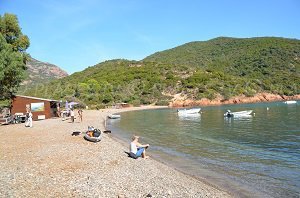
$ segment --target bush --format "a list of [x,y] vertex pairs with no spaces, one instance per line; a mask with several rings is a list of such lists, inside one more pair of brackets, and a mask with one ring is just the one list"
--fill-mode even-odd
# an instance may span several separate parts
[[140,106],[141,105],[141,101],[137,99],[132,101],[131,100],[132,105],[136,107]]
[[1,110],[6,107],[9,107],[10,105],[10,100],[0,100],[0,110]]
[[141,104],[146,105],[151,104],[151,103],[150,99],[146,98],[141,98],[140,102],[141,100]]

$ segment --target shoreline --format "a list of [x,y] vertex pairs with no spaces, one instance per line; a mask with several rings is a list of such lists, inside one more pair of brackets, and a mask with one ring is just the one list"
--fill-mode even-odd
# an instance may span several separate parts
[[[231,196],[234,197],[251,197],[252,195],[247,187],[236,182],[237,181],[230,180],[232,181],[228,184],[219,181],[215,181],[217,180],[212,178],[215,177],[219,179],[221,179],[220,175],[217,175],[209,170],[205,169],[201,170],[205,172],[205,174],[195,174],[189,171],[183,170],[179,167],[176,166],[176,165],[161,159],[157,156],[152,157],[151,152],[152,151],[149,151],[151,159],[152,159],[181,173],[197,180],[211,187],[227,193]],[[116,113],[120,113],[134,111],[143,110],[154,109],[152,110],[159,109],[173,109],[177,107],[159,106],[157,106],[157,108],[154,106],[145,106],[140,108],[139,107],[131,110],[130,108],[125,108],[120,111],[117,110],[113,112]],[[111,138],[123,145],[125,147],[127,147],[128,142],[123,138],[119,137],[112,132]],[[259,191],[255,192],[255,196],[264,196]],[[213,176],[209,175],[211,174],[215,175]],[[211,106],[216,106],[214,105],[208,105]]]
[[175,98],[171,103],[170,101],[169,107],[177,108],[178,107],[182,107],[203,106],[218,106],[236,104],[252,104],[256,103],[275,102],[282,102],[290,100],[300,100],[300,94],[291,96],[280,95],[268,93],[259,93],[251,97],[247,97],[243,95],[233,97],[227,100],[221,97],[212,100],[206,99],[208,98],[203,98],[200,100],[194,100],[179,98]]
[[[187,176],[195,179],[199,181],[204,183],[206,185],[211,186],[211,187],[221,191],[223,191],[234,197],[236,196],[234,195],[243,195],[239,193],[233,193],[230,191],[226,191],[229,189],[224,189],[220,186],[216,184],[215,184],[206,178],[204,177],[193,175],[195,174],[188,173],[175,166],[174,164],[171,164],[159,159],[160,158],[152,157],[152,154],[150,157],[150,158],[155,161],[157,161],[157,162],[173,169]],[[125,148],[127,143],[126,141],[121,139],[117,137],[112,135],[111,138],[116,141],[123,145]],[[147,152],[151,154],[151,152],[152,151]],[[206,181],[207,180],[209,181]]]
[[149,159],[140,159],[134,160],[128,157],[124,152],[127,148],[108,134],[104,134],[100,143],[93,143],[85,141],[82,136],[71,136],[72,131],[86,131],[87,126],[93,126],[101,130],[105,129],[104,120],[108,114],[139,110],[163,108],[167,107],[148,106],[119,109],[87,110],[83,112],[83,122],[80,123],[77,118],[74,124],[67,120],[63,122],[60,118],[33,122],[33,128],[25,128],[23,124],[19,124],[0,126],[0,133],[1,137],[0,144],[0,166],[1,170],[0,177],[1,181],[0,190],[0,194],[6,197],[39,196],[96,197],[145,197],[150,194],[153,197],[232,197],[229,193],[224,190],[186,174],[150,157]]

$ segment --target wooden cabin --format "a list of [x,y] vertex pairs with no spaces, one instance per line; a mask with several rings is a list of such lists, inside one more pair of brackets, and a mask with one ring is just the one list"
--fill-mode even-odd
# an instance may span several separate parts
[[59,105],[59,101],[50,99],[39,98],[35,97],[18,95],[14,95],[12,99],[11,108],[11,114],[14,115],[24,115],[28,112],[31,111],[33,115],[33,120],[39,120],[46,119],[54,117],[58,117]]

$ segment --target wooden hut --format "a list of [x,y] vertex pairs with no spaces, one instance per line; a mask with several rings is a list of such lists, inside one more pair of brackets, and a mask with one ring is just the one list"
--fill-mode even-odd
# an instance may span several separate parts
[[58,115],[59,105],[59,101],[50,99],[39,98],[35,97],[18,95],[14,95],[12,99],[11,108],[11,114],[14,115],[24,115],[28,112],[31,111],[33,115],[33,120],[37,120],[46,119],[59,116]]

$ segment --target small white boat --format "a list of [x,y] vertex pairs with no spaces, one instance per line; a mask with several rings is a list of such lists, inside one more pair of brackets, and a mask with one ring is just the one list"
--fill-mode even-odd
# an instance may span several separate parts
[[178,110],[178,115],[184,115],[195,114],[199,114],[201,109],[202,108],[194,108],[190,109],[178,109],[177,112]]
[[253,111],[254,110],[249,110],[236,112],[232,112],[229,110],[228,109],[224,115],[226,117],[234,117],[249,116]]
[[121,118],[121,115],[115,114],[110,114],[112,115],[108,115],[108,118],[112,119],[116,119]]
[[296,101],[286,101],[283,103],[288,104],[296,104],[298,102]]

